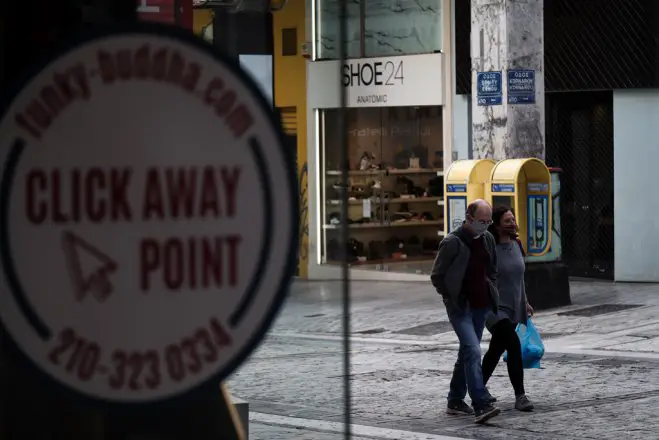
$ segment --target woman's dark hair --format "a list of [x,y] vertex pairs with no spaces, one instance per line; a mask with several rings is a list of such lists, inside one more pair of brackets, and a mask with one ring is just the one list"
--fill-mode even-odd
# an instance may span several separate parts
[[[492,224],[488,228],[488,230],[494,237],[496,244],[499,244],[500,240],[499,233],[496,226],[499,226],[503,216],[508,212],[515,214],[513,209],[509,208],[505,206],[501,206],[494,209],[492,216]],[[511,238],[516,241],[520,248],[522,255],[526,258],[526,253],[520,240],[518,234]]]
[[[514,210],[505,206],[499,206],[493,210],[492,219],[492,224],[488,227],[488,231],[493,235],[497,244],[499,243],[499,232],[497,228],[500,224],[503,216],[508,212],[512,212],[514,216]],[[517,237],[514,238],[517,239]]]

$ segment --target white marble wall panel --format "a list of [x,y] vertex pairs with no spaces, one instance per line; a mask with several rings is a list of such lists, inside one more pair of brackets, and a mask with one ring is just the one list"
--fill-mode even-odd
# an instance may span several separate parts
[[[348,0],[347,16],[348,40],[348,57],[352,58],[425,53],[431,53],[442,49],[442,0]],[[317,24],[318,58],[323,59],[338,59],[339,10],[338,0],[317,0]],[[364,1],[363,30],[360,18],[361,8],[360,1]],[[362,32],[364,37],[364,54],[361,53],[361,38]]]
[[425,53],[429,53],[441,50],[442,46],[442,0],[366,0],[365,21],[365,56],[380,56]]
[[[472,26],[471,40],[472,64],[472,133],[474,158],[492,158],[496,159],[534,157],[545,159],[544,79],[543,0],[472,0],[471,20]],[[535,104],[507,104],[507,69],[527,69],[535,71]],[[495,106],[477,106],[477,87],[476,74],[480,71],[503,71],[503,104]]]
[[[320,59],[337,59],[339,54],[339,4],[338,0],[316,0],[317,10],[317,27],[316,25],[317,57]],[[360,35],[361,37],[360,0],[347,0],[347,14],[346,21],[348,41],[347,42],[347,52],[346,56],[350,58],[361,58],[361,53]]]

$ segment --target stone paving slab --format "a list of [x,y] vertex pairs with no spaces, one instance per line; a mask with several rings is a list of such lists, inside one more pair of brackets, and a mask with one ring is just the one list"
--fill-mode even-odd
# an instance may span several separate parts
[[604,349],[625,351],[636,352],[659,353],[659,338],[654,338],[649,340],[637,339],[634,341],[617,344],[606,345]]
[[[573,305],[563,308],[539,312],[533,320],[541,332],[550,335],[555,348],[560,346],[596,349],[608,349],[653,352],[659,353],[659,286],[576,281],[571,283],[573,295]],[[434,341],[440,344],[452,344],[458,341],[452,331],[446,329],[447,316],[443,305],[438,296],[427,283],[417,282],[395,283],[389,282],[352,282],[352,316],[353,334],[365,338],[378,338],[396,336],[407,340]],[[315,334],[341,334],[341,307],[338,282],[298,282],[293,285],[291,299],[276,323],[273,332],[297,332]],[[642,307],[589,317],[557,315],[558,313],[604,303],[609,304],[636,304]],[[418,326],[426,326],[444,331],[437,334],[421,335],[396,333]],[[362,334],[374,329],[378,329],[378,334]],[[489,334],[485,331],[484,340],[489,340]]]
[[[314,431],[269,425],[254,423],[250,423],[250,431],[249,440],[343,440],[344,437],[340,434]],[[353,437],[353,440],[373,440],[372,438],[360,437]]]
[[[477,439],[494,440],[551,438],[562,439],[574,438],[604,440],[642,440],[659,438],[656,428],[657,425],[655,411],[659,403],[658,396],[629,402],[621,402],[567,410],[552,413],[550,420],[546,415],[539,412],[527,415],[507,417],[505,422],[496,420],[496,429],[484,430],[478,427],[465,427],[459,432]],[[566,426],[572,428],[566,436]]]
[[[272,426],[276,428],[293,429],[295,428],[307,438],[313,439],[316,435],[324,435],[331,434],[338,439],[344,439],[345,435],[346,421],[337,422],[329,421],[304,419],[293,417],[284,417],[260,413],[252,413],[250,419],[253,424],[260,425]],[[405,431],[398,429],[394,429],[377,426],[370,426],[358,424],[351,420],[350,425],[350,439],[357,439],[384,440],[473,440],[462,436],[458,437],[439,434]]]
[[[452,350],[412,351],[407,347],[360,346],[352,355],[352,404],[355,423],[424,432],[455,434],[466,428],[473,429],[471,420],[457,420],[444,414],[445,397],[456,352]],[[230,388],[236,395],[249,401],[253,411],[324,420],[340,421],[343,404],[341,358],[339,352],[335,356],[279,357],[275,362],[266,355],[270,352],[281,352],[288,343],[296,347],[294,351],[308,351],[317,343],[321,352],[331,343],[299,340],[293,341],[269,340],[254,358],[230,379]],[[616,405],[639,406],[645,397],[659,396],[659,364],[642,362],[595,363],[593,359],[549,359],[543,363],[543,369],[525,371],[527,391],[537,405],[537,412],[532,417],[554,421],[562,412],[579,411],[606,404],[612,407]],[[525,419],[520,422],[520,416],[512,409],[514,400],[503,362],[490,382],[490,391],[500,398],[500,406],[506,411],[496,422],[505,429],[524,430]],[[579,427],[566,423],[558,427],[556,431],[566,438],[591,438],[579,432]],[[645,419],[624,418],[624,429],[631,432],[647,429]],[[597,433],[605,434],[609,428],[603,424]],[[494,440],[500,437],[479,437],[469,431],[469,436]],[[269,407],[262,402],[278,403]]]
[[[456,336],[450,331],[441,333],[446,314],[438,297],[426,283],[353,282],[352,318],[355,337],[352,344],[351,371],[353,423],[395,430],[487,440],[512,439],[520,440],[641,439],[659,438],[659,422],[652,413],[659,402],[659,356],[637,359],[621,357],[619,353],[659,353],[659,288],[655,285],[625,285],[596,282],[572,282],[574,304],[570,307],[540,312],[534,320],[546,337],[548,351],[541,370],[525,370],[527,392],[536,404],[536,412],[524,415],[513,410],[513,398],[504,363],[500,364],[490,384],[490,391],[499,397],[504,412],[491,427],[476,426],[470,418],[454,418],[444,414],[445,398],[455,356]],[[237,396],[248,400],[252,411],[302,419],[341,422],[343,414],[340,284],[334,283],[295,283],[290,298],[276,324],[273,334],[230,380],[230,388]],[[320,440],[342,438],[340,434],[256,424],[252,429],[254,439]],[[589,317],[557,315],[562,311],[587,307],[596,304],[638,304],[642,307]],[[395,332],[420,326],[439,329],[440,334],[399,334]],[[373,334],[355,332],[379,329]]]

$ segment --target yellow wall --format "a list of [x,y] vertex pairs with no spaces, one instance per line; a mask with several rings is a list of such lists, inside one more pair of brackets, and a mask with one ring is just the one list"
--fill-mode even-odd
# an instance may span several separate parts
[[213,11],[210,9],[193,9],[193,32],[199,36],[204,37],[203,32],[208,26],[212,26],[213,16]]
[[[274,88],[275,106],[281,110],[284,128],[288,133],[297,135],[297,150],[298,176],[300,196],[300,245],[299,254],[300,258],[299,273],[300,278],[307,278],[308,258],[309,224],[307,169],[306,90],[306,60],[302,55],[302,44],[305,38],[305,0],[288,0],[284,8],[273,14],[274,52]],[[294,56],[282,56],[282,29],[297,28],[298,54]],[[212,11],[208,9],[194,9],[193,28],[195,34],[201,36],[207,26],[212,25]]]
[[[296,127],[297,142],[298,177],[300,188],[300,260],[299,275],[302,279],[307,277],[308,247],[309,236],[308,232],[309,224],[307,169],[306,84],[306,60],[302,55],[302,44],[305,40],[305,0],[288,0],[285,7],[280,11],[273,13],[274,51],[274,94],[276,107],[283,109],[284,129],[290,132]],[[282,30],[286,28],[297,28],[298,54],[294,56],[282,56]],[[292,121],[292,112],[295,108],[296,121]]]

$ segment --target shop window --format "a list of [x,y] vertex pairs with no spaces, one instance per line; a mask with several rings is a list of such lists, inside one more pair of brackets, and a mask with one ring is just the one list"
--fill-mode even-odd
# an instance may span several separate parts
[[341,187],[339,159],[341,144],[339,133],[339,109],[321,111],[320,118],[322,175],[324,180],[321,185],[322,241],[321,263],[336,264],[342,259],[339,236],[341,197],[346,191],[348,198],[348,217],[350,240],[347,257],[351,265],[363,269],[429,274],[443,228],[443,147],[442,108],[438,106],[420,107],[360,108],[348,108],[348,134],[349,186]]
[[[391,0],[387,3],[373,0],[348,0],[347,9],[347,58],[354,58],[427,53],[436,52],[442,50],[442,0]],[[339,0],[316,0],[316,25],[317,59],[338,59],[339,39]]]

